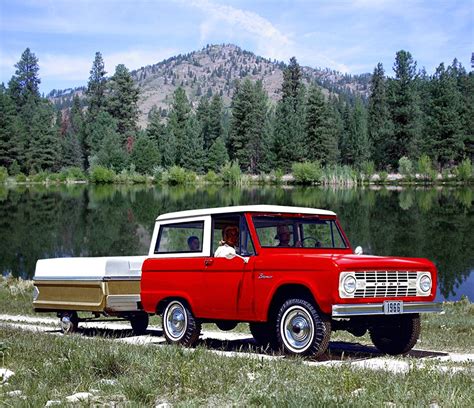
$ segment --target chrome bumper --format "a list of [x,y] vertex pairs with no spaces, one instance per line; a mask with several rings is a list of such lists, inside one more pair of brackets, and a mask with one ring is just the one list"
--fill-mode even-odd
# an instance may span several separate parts
[[[355,316],[378,315],[384,315],[384,310],[383,303],[372,303],[368,304],[340,304],[332,306],[332,317],[348,317]],[[423,313],[432,312],[442,312],[442,303],[424,302],[403,302],[403,314]]]

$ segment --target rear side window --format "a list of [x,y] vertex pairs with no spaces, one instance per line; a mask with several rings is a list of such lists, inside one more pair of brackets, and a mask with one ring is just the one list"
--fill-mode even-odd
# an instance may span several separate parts
[[177,223],[161,225],[154,253],[156,254],[177,253],[202,252],[204,224],[204,221],[197,221],[193,222]]

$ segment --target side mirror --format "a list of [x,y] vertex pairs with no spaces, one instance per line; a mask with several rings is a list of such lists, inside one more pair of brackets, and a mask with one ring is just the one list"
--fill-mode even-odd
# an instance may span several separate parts
[[241,258],[244,262],[244,263],[248,263],[249,259],[248,257],[244,257],[234,253],[227,253],[225,256],[226,259],[233,259],[235,257]]
[[354,251],[354,254],[357,255],[362,255],[363,253],[363,248],[361,246],[357,246]]

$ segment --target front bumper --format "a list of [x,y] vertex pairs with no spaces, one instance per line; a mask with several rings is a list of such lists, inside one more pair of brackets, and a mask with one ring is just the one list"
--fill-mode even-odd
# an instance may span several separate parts
[[[384,307],[383,303],[372,303],[368,304],[340,304],[332,306],[332,317],[344,317],[359,316],[380,315],[384,315]],[[430,312],[442,312],[442,303],[424,302],[403,302],[403,314],[425,313]]]

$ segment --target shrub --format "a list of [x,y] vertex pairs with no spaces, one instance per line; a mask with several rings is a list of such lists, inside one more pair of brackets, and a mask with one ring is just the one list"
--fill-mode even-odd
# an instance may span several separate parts
[[283,180],[284,173],[283,170],[279,169],[275,170],[272,170],[269,176],[269,177],[271,184],[275,184],[277,185],[282,184]]
[[49,174],[47,178],[48,182],[55,183],[59,183],[57,182],[63,181],[60,173],[51,173],[53,174]]
[[0,183],[5,183],[7,180],[8,176],[8,172],[6,168],[2,166],[1,168],[0,166]]
[[465,159],[456,167],[454,172],[456,177],[456,179],[467,182],[473,178],[474,169],[470,159]]
[[234,185],[240,185],[242,181],[242,174],[237,160],[232,162],[227,162],[221,169],[221,175],[222,179],[225,184]]
[[398,169],[399,173],[406,179],[409,180],[412,178],[414,171],[412,162],[408,157],[404,156],[399,159],[398,164],[399,164]]
[[69,180],[80,181],[78,180],[83,181],[87,180],[87,178],[83,170],[78,167],[70,167],[66,169],[67,175],[67,179]]
[[34,175],[30,176],[30,180],[33,182],[38,183],[45,183],[48,179],[48,173],[43,171],[40,172]]
[[320,163],[318,161],[314,162],[293,163],[292,168],[293,175],[297,184],[312,184],[320,182],[322,175],[322,171]]
[[212,184],[216,184],[222,182],[222,181],[219,175],[216,174],[213,170],[209,170],[204,177],[204,181],[207,183]]
[[368,181],[370,181],[371,177],[374,175],[375,171],[375,165],[373,161],[365,161],[361,164],[360,169],[361,173],[363,174]]
[[13,176],[14,176],[18,175],[21,171],[21,169],[17,161],[18,160],[13,160],[13,161],[9,167],[9,174]]
[[173,185],[179,185],[183,184],[192,183],[196,181],[196,173],[192,171],[188,171],[181,167],[177,166],[173,166],[167,170],[168,171],[163,172],[161,178],[161,182],[166,184]]
[[15,176],[15,179],[17,183],[25,183],[27,181],[27,177],[24,175],[26,174],[24,174],[20,172],[20,173]]
[[115,179],[116,175],[114,171],[109,169],[98,165],[91,168],[89,176],[92,183],[100,184],[113,183]]
[[384,183],[386,182],[388,178],[388,174],[387,171],[383,171],[379,172],[379,182]]
[[437,173],[433,168],[431,159],[425,154],[424,154],[418,159],[417,168],[418,166],[418,171],[421,177],[425,180],[435,180],[437,175]]

